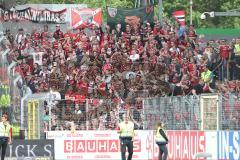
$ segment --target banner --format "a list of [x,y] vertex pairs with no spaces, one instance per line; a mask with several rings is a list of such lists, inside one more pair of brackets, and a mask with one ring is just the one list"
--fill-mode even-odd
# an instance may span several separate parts
[[240,133],[239,131],[237,132],[230,131],[230,132],[219,131],[218,134],[217,146],[218,148],[218,159],[224,159],[239,160],[240,158]]
[[148,7],[129,9],[112,8],[108,7],[107,9],[108,23],[110,26],[115,27],[115,25],[119,23],[124,24],[136,25],[137,24],[140,22],[141,23],[145,22],[143,21],[153,22],[154,10],[154,6],[148,6]]
[[[97,160],[120,160],[121,156],[120,149],[119,136],[116,131],[81,131],[71,134],[71,132],[63,131],[62,132],[56,131],[47,132],[47,139],[55,139],[55,145],[59,147],[55,149],[56,154],[55,159],[77,159],[88,160],[92,159]],[[207,144],[211,147],[207,141],[206,136],[204,131],[168,131],[167,134],[169,138],[168,151],[169,151],[168,160],[176,160],[174,159],[182,160],[191,160],[195,159],[195,155],[201,152],[205,152]],[[144,130],[146,131],[136,131],[137,136],[134,139],[134,149],[133,160],[158,160],[158,147],[155,143],[154,135],[154,131]]]
[[0,9],[0,21],[7,21],[18,20],[16,21],[26,20],[39,23],[39,22],[58,23],[65,23],[67,9],[65,9],[58,11],[52,11],[47,9],[41,10],[37,10],[30,7],[25,9],[19,10],[4,10]]
[[42,65],[42,61],[43,55],[45,53],[41,52],[36,52],[34,53],[33,54],[33,61],[34,65],[36,62],[38,65]]
[[[201,160],[206,158],[200,157],[197,158],[197,155],[208,155],[208,159],[217,160],[215,159],[223,160],[227,159],[236,160],[240,159],[240,131],[182,131],[167,131],[166,133],[170,142],[167,144],[168,150],[168,160]],[[78,159],[87,160],[91,159],[112,160],[120,160],[121,158],[118,134],[116,131],[80,131],[73,134],[67,131],[51,131],[47,133],[47,139],[55,139],[55,145],[59,147],[55,149],[56,154],[55,159]],[[134,156],[133,160],[158,160],[158,154],[159,150],[157,145],[155,144],[154,135],[155,131],[146,130],[144,131],[137,131],[137,135],[134,139]]]
[[[168,159],[171,160],[177,160],[175,159],[182,160],[191,160],[195,159],[195,155],[198,153],[205,152],[206,150],[206,136],[204,131],[167,131],[167,135],[169,140],[168,149]],[[153,153],[153,158],[154,160],[158,160],[158,146],[155,144],[157,143],[153,143],[154,148]],[[156,140],[152,141],[155,142],[155,141]]]
[[103,21],[102,13],[102,9],[100,8],[96,9],[86,8],[82,9],[72,8],[70,13],[71,17],[70,20],[70,24],[72,28],[90,27],[93,25],[100,27]]
[[[69,132],[49,131],[51,132],[47,132],[47,139],[55,139],[55,145],[58,146],[55,151],[57,152],[55,159],[74,159],[95,160],[117,160],[121,158],[120,147],[119,136],[116,131],[84,131],[73,134]],[[151,155],[149,155],[147,150],[149,143],[145,141],[147,141],[152,134],[152,132],[146,131],[139,131],[134,139],[134,149],[133,160],[148,160]]]
[[29,159],[53,160],[55,159],[54,146],[54,140],[13,140],[13,143],[7,147],[6,157],[5,160],[14,160]]

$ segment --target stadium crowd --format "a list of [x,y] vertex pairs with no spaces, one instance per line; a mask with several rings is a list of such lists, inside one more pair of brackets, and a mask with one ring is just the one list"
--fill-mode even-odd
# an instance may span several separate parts
[[[50,32],[46,24],[42,31],[33,28],[30,34],[21,27],[15,37],[12,35],[10,30],[6,30],[5,39],[2,44],[2,49],[8,48],[12,50],[8,55],[9,64],[14,61],[18,63],[14,70],[22,75],[25,84],[30,87],[32,93],[46,92],[50,90],[57,91],[62,94],[63,99],[70,99],[74,97],[75,103],[66,108],[68,114],[85,112],[83,106],[87,99],[114,99],[128,103],[122,107],[130,106],[139,103],[139,97],[159,97],[163,96],[196,95],[204,93],[218,92],[226,94],[234,93],[240,97],[240,38],[234,39],[230,42],[225,40],[211,40],[206,42],[203,36],[198,36],[195,31],[194,26],[184,27],[170,23],[166,18],[161,26],[156,18],[153,24],[146,22],[132,26],[128,24],[125,26],[118,24],[112,28],[107,25],[103,27],[90,26],[86,33],[84,28],[73,30],[68,29],[66,33],[61,32],[61,26],[57,24],[55,33]],[[96,129],[96,123],[101,123],[101,118],[109,119],[113,119],[117,113],[116,109],[117,105],[112,108],[106,107],[105,111],[99,112],[90,117],[92,129]],[[53,111],[53,115],[63,111],[56,105]],[[46,106],[44,120],[49,121],[49,112]],[[83,129],[87,127],[79,123],[79,129]],[[52,119],[52,124],[56,124],[56,118]],[[107,124],[111,129],[116,125]],[[141,111],[141,105],[137,108]],[[109,111],[107,116],[104,112]],[[100,122],[95,122],[98,118]],[[136,114],[141,115],[140,111]]]

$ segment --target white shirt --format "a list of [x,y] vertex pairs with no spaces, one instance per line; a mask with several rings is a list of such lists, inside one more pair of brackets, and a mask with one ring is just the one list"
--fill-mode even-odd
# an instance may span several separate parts
[[21,34],[22,35],[17,34],[15,38],[15,41],[19,44],[22,40],[22,39],[26,38],[26,36]]
[[140,57],[139,54],[132,54],[134,55],[130,55],[129,58],[130,59],[134,62],[134,61],[139,60]]

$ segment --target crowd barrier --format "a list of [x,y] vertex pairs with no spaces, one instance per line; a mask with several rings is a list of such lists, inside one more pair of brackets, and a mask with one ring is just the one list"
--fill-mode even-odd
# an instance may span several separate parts
[[[212,157],[209,159],[218,160],[216,159],[223,160],[227,159],[236,160],[240,160],[240,132],[234,131],[166,131],[169,138],[168,150],[169,150],[168,160],[191,160],[195,159],[196,154],[201,153],[209,153]],[[46,135],[46,139],[54,139],[55,149],[55,159],[59,159],[98,160],[120,160],[120,145],[118,135],[116,131],[81,131],[74,133],[67,131],[49,131]],[[136,136],[134,139],[134,149],[133,160],[158,160],[158,147],[155,143],[154,137],[155,131],[150,130],[140,131],[140,130],[136,132]]]

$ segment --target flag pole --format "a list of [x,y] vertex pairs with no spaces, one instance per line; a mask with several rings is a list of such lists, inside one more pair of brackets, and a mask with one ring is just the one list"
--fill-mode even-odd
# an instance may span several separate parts
[[163,24],[163,4],[162,0],[159,0],[159,18],[160,24]]
[[106,21],[107,23],[107,11],[106,0],[102,0],[103,8],[103,15],[105,15],[104,18]]
[[192,25],[193,13],[193,0],[190,0],[190,25]]

